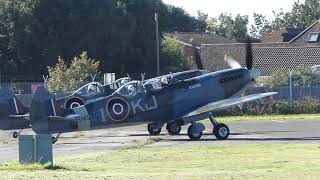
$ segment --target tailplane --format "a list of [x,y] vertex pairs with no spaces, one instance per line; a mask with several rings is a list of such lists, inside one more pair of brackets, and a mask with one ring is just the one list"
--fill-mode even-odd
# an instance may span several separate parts
[[7,117],[11,115],[23,115],[27,113],[28,113],[29,109],[23,105],[23,103],[15,96],[14,92],[9,89],[5,87],[4,87],[0,89],[0,117]]
[[28,119],[27,118],[29,109],[25,107],[21,101],[15,96],[14,92],[9,89],[5,87],[1,88],[0,89],[0,129],[5,130],[23,129],[28,128],[30,127],[30,123]]
[[33,120],[41,120],[50,116],[61,116],[63,115],[63,111],[59,106],[55,99],[55,96],[48,91],[44,86],[40,86],[36,91],[32,100],[31,106],[30,109],[30,119]]

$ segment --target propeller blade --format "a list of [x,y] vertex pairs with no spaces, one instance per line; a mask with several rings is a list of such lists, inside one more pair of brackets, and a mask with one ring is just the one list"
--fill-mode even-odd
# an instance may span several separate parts
[[253,63],[252,47],[250,38],[248,35],[246,43],[246,66],[248,70],[252,69]]
[[242,67],[239,63],[239,62],[234,59],[233,58],[228,56],[225,54],[225,58],[224,59],[231,68],[234,69],[241,68]]
[[193,46],[194,52],[194,56],[197,67],[199,70],[203,70],[204,69],[203,64],[201,59],[200,54],[198,50],[195,46]]

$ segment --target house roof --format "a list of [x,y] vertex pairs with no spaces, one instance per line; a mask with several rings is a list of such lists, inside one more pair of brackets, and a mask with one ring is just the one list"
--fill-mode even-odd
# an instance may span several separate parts
[[283,38],[282,34],[287,31],[285,30],[287,29],[283,29],[279,31],[270,32],[272,33],[267,33],[262,35],[261,40],[263,42],[283,42]]
[[201,44],[225,44],[235,43],[236,41],[230,39],[215,35],[211,33],[206,33],[188,32],[176,32],[172,33],[164,33],[164,36],[175,39],[179,40],[179,41],[195,45],[196,46],[201,46]]
[[320,23],[320,20],[318,20],[315,22],[310,26],[303,31],[290,41],[289,43],[291,43],[298,39],[300,37],[307,32],[313,27],[317,24]]

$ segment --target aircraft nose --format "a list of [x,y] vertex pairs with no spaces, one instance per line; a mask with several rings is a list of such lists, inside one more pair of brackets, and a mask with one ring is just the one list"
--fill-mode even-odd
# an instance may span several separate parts
[[249,74],[251,79],[255,79],[260,76],[261,72],[260,70],[255,69],[251,69],[250,71],[249,69]]

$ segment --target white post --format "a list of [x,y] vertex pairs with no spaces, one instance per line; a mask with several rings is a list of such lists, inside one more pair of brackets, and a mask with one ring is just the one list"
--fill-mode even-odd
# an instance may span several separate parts
[[289,70],[289,101],[292,107],[293,103],[293,94],[292,79],[292,70]]

